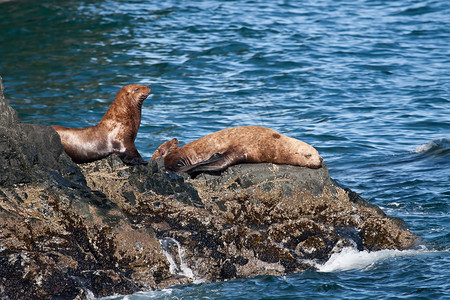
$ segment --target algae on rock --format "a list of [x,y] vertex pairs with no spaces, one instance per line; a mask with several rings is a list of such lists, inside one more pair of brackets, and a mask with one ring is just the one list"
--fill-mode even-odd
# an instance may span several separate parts
[[[194,179],[183,179],[165,173],[161,161],[151,161],[147,166],[125,167],[115,156],[106,159],[81,166],[89,187],[108,194],[108,198],[115,203],[136,223],[151,227],[159,238],[171,237],[179,241],[185,252],[187,262],[198,278],[209,281],[268,274],[281,275],[313,268],[307,260],[325,261],[334,253],[345,247],[355,247],[361,250],[404,249],[414,244],[415,236],[397,219],[388,217],[377,207],[368,203],[351,191],[342,189],[329,176],[326,164],[318,170],[286,165],[260,164],[241,164],[230,167],[221,174],[201,174]],[[166,190],[159,190],[159,194],[150,188],[141,189],[142,185],[150,186],[152,181],[164,179]],[[185,197],[193,199],[185,202]]]

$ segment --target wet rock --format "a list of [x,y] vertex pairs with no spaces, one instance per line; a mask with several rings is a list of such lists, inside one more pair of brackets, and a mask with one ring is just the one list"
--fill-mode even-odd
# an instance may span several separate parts
[[71,298],[98,297],[115,294],[128,294],[140,290],[161,288],[194,280],[213,281],[261,275],[281,275],[315,268],[311,261],[324,262],[333,254],[347,247],[370,251],[382,249],[402,249],[412,246],[416,238],[401,220],[388,217],[377,207],[369,203],[350,190],[344,190],[329,177],[327,166],[316,170],[292,166],[267,164],[245,164],[232,166],[220,174],[198,174],[194,179],[165,173],[161,161],[152,161],[145,165],[126,166],[115,155],[89,164],[75,165],[64,152],[58,136],[49,126],[23,124],[0,92],[0,182],[0,294],[2,299]]
[[[130,168],[124,165],[117,157],[112,156],[104,160],[81,166],[89,187],[105,194],[120,207],[134,223],[152,228],[159,239],[171,238],[179,242],[184,252],[184,263],[191,267],[196,279],[211,281],[259,275],[280,275],[314,268],[310,261],[325,262],[334,253],[348,247],[371,251],[382,249],[403,249],[411,246],[416,239],[398,219],[388,217],[377,207],[367,202],[352,191],[342,189],[329,177],[327,165],[317,170],[285,165],[263,164],[243,164],[230,167],[221,174],[200,174],[193,179],[174,176],[165,173],[160,161],[151,161],[148,165]],[[150,182],[156,179],[166,184],[158,184],[157,193]],[[176,251],[172,251],[172,256],[176,256]],[[190,196],[192,201],[186,201]]]
[[[90,189],[80,169],[64,152],[58,136],[54,130],[47,126],[24,124],[19,121],[15,112],[8,104],[2,92],[0,95],[0,217],[0,299],[39,299],[57,297],[68,299],[77,297],[84,298],[93,295],[97,297],[115,294],[128,294],[139,290],[159,287],[175,283],[169,271],[169,265],[152,228],[133,225],[114,202],[110,201],[104,194]],[[0,79],[0,91],[3,92],[3,86]]]

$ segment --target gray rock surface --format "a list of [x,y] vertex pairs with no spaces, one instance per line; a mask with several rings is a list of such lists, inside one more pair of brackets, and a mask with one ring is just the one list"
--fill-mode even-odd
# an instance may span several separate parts
[[[315,268],[311,261],[324,262],[334,253],[345,247],[355,247],[361,250],[404,249],[413,245],[416,239],[401,220],[388,217],[377,207],[367,202],[352,191],[342,189],[329,177],[327,166],[316,170],[284,165],[262,164],[245,164],[232,166],[220,174],[201,174],[193,179],[165,173],[161,161],[151,161],[146,165],[126,166],[114,155],[102,160],[78,166],[65,154],[55,131],[47,126],[23,124],[5,99],[0,77],[0,244],[0,299],[30,299],[60,297],[66,299],[132,293],[139,290],[156,289],[200,279],[206,282],[268,274],[281,275]],[[169,264],[168,255],[174,260],[175,264]]]

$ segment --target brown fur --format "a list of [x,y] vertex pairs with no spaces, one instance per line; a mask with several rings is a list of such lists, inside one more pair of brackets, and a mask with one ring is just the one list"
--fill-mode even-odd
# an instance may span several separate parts
[[147,98],[150,92],[150,87],[135,84],[125,86],[118,91],[114,101],[100,121],[97,125],[91,127],[79,129],[59,126],[52,126],[60,135],[62,144],[66,153],[77,163],[85,163],[101,159],[113,153],[117,153],[122,160],[128,164],[137,164],[145,162],[137,151],[134,142],[140,125],[141,117],[141,109],[143,101]]
[[315,168],[321,167],[323,160],[315,148],[303,142],[283,135],[269,128],[252,126],[230,128],[216,132],[185,145],[177,149],[178,141],[175,139],[165,143],[159,147],[152,158],[162,157],[167,171],[176,173],[183,172],[192,173],[204,171],[219,171],[224,169],[231,165],[242,163],[259,163],[266,162],[280,164],[287,164]]
[[159,147],[157,149],[153,154],[151,158],[151,160],[155,160],[156,159],[165,157],[168,153],[176,149],[178,149],[177,148],[179,144],[178,140],[175,138],[173,138],[173,139],[169,141],[164,143]]

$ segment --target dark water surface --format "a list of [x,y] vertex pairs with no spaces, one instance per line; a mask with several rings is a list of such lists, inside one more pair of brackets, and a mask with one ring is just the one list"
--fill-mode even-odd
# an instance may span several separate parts
[[300,298],[381,299],[450,299],[450,213],[450,2],[446,0],[350,1],[129,1],[13,1],[0,4],[0,74],[3,78],[7,97],[24,122],[82,127],[98,123],[121,86],[132,83],[149,84],[153,93],[144,103],[142,122],[136,143],[139,151],[147,160],[161,143],[176,136],[183,144],[215,131],[233,126],[248,125],[266,126],[309,143],[317,148],[330,168],[331,176],[341,184],[350,187],[391,215],[403,218],[423,240],[416,250],[368,253],[348,252],[323,266],[323,272],[308,272],[282,277],[271,276],[209,284],[197,284],[129,296],[125,299],[171,298],[184,299],[294,299]]

